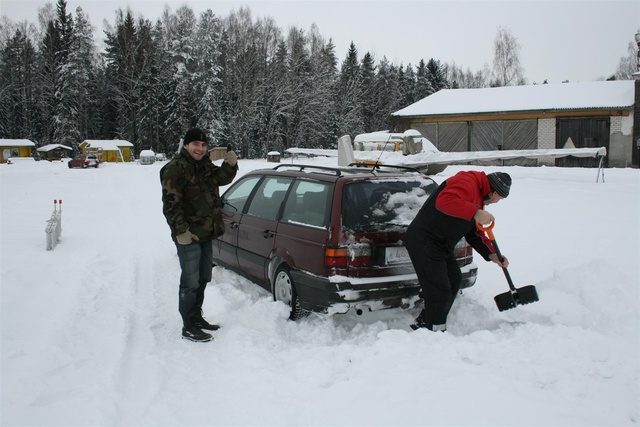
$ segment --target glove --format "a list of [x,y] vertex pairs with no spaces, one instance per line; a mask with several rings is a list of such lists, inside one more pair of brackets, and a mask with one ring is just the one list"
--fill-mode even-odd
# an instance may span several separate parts
[[192,241],[199,241],[199,238],[188,230],[176,236],[176,240],[179,245],[187,245],[192,243]]
[[225,152],[224,159],[224,161],[233,167],[237,164],[237,157],[236,153],[232,150]]

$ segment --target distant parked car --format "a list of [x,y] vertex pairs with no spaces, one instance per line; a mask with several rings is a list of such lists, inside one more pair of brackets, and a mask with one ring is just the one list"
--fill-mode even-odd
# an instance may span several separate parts
[[68,161],[68,168],[79,168],[77,167],[84,168],[90,167],[99,168],[99,161],[96,155],[79,155]]
[[[234,183],[222,197],[225,228],[224,236],[214,241],[214,260],[216,264],[240,273],[272,293],[274,300],[283,302],[290,307],[290,320],[300,318],[312,311],[326,314],[343,313],[351,309],[358,313],[396,307],[410,308],[421,301],[419,284],[404,244],[406,229],[426,199],[438,186],[432,179],[414,170],[383,168],[337,168],[282,164],[275,168],[251,171]],[[473,263],[472,249],[463,238],[456,246],[455,254],[462,271],[462,289],[474,286],[478,267]]]
[[164,153],[157,153],[155,157],[156,161],[166,161],[167,159],[166,154]]

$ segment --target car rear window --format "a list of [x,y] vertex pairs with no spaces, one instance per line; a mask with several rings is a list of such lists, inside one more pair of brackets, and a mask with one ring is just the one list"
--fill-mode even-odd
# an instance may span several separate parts
[[437,184],[429,178],[413,177],[415,178],[405,178],[370,180],[353,182],[346,185],[343,194],[342,218],[343,228],[355,231],[367,231],[395,226],[405,227],[409,225],[431,193],[437,188]]

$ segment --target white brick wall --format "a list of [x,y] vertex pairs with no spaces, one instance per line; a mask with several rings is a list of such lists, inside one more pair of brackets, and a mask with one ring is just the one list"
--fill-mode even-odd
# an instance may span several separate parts
[[551,149],[555,148],[556,134],[556,123],[555,119],[538,119],[538,149]]
[[622,117],[620,116],[611,116],[610,119],[610,135],[612,135],[618,132],[621,132],[622,126]]
[[610,136],[618,133],[625,136],[632,136],[633,132],[633,124],[634,118],[632,113],[627,116],[610,116]]
[[[538,149],[551,149],[555,148],[556,134],[556,119],[538,119]],[[538,159],[538,165],[546,165],[553,166],[555,163],[554,159]]]

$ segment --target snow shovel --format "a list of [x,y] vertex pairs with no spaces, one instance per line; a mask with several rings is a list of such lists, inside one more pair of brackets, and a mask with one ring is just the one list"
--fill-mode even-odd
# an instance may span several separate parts
[[[531,285],[524,286],[520,288],[515,288],[507,268],[502,268],[508,283],[510,291],[495,296],[494,299],[500,312],[514,308],[518,305],[523,305],[539,301],[538,295],[535,286]],[[495,224],[495,221],[486,226],[476,223],[477,227],[480,231],[485,232],[487,236],[493,245],[499,260],[502,261],[503,257],[496,242],[492,230]]]

